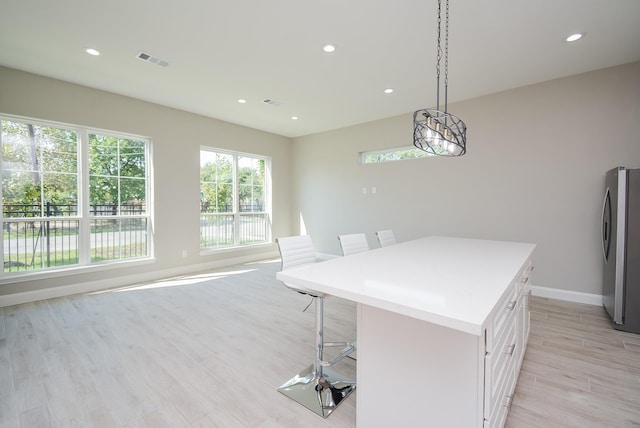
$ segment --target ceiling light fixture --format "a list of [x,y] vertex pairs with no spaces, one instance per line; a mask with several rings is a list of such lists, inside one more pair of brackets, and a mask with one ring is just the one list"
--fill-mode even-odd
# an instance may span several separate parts
[[574,33],[566,38],[565,41],[568,42],[573,42],[581,39],[584,35],[584,33]]
[[293,120],[297,120],[300,118],[296,116],[292,116],[291,119]]
[[100,54],[101,53],[97,50],[92,48],[87,48],[86,47],[85,52],[93,56],[99,56]]
[[247,101],[244,99],[238,99],[238,103],[245,104]]
[[384,90],[385,95],[386,94],[390,94],[394,92],[394,89],[392,88],[388,88]]
[[335,45],[329,44],[328,44],[323,47],[323,51],[327,53],[331,53],[335,51],[336,49]]
[[460,118],[448,112],[448,49],[449,27],[449,0],[446,0],[445,39],[444,70],[444,110],[440,111],[440,64],[442,56],[441,39],[441,0],[438,0],[437,29],[437,100],[436,109],[423,109],[415,111],[413,116],[414,126],[413,144],[418,148],[432,155],[447,156],[460,156],[466,153],[466,125]]

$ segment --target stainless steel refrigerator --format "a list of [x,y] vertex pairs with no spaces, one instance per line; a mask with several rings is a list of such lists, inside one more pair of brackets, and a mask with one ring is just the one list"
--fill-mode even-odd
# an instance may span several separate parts
[[602,243],[604,259],[604,281],[603,286],[604,306],[612,319],[614,328],[635,333],[640,333],[640,169],[630,169],[619,167],[606,172],[606,187],[603,206],[602,221]]

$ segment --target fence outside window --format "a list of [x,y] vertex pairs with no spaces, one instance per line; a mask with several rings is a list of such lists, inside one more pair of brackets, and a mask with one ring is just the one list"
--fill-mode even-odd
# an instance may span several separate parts
[[[4,272],[7,273],[73,265],[80,263],[80,247],[79,234],[80,222],[77,205],[71,204],[56,204],[46,203],[42,213],[40,204],[7,204],[3,206],[3,256]],[[89,241],[91,262],[97,262],[127,258],[144,257],[148,255],[147,222],[144,205],[138,204],[116,205],[112,204],[90,205],[91,228]]]
[[238,226],[239,240],[240,244],[243,245],[260,242],[264,242],[268,240],[268,216],[261,204],[240,204],[240,213],[234,215],[232,206],[218,206],[218,210],[223,212],[215,212],[210,207],[205,204],[201,204],[200,224],[201,232],[201,247],[205,248],[229,246],[234,245],[235,241],[235,227]]

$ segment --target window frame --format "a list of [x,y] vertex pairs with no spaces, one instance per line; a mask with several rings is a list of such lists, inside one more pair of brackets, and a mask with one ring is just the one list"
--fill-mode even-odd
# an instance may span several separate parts
[[[202,172],[202,151],[219,154],[228,155],[232,157],[232,162],[233,210],[227,215],[233,215],[233,243],[225,245],[211,246],[203,246],[203,213],[201,208],[200,215],[200,228],[199,237],[201,254],[216,253],[243,248],[249,248],[273,244],[272,231],[272,206],[271,201],[272,197],[271,176],[272,159],[268,156],[202,145],[199,151],[199,158],[200,162],[199,171]],[[240,208],[240,187],[238,177],[239,171],[238,160],[241,157],[264,161],[264,206],[262,211],[258,212],[243,212]],[[260,214],[265,216],[265,237],[262,241],[243,243],[241,241],[241,224],[243,215],[246,216],[252,214]],[[199,183],[199,191],[202,196],[203,182],[200,178]]]
[[[4,267],[0,272],[0,284],[25,281],[38,277],[46,278],[82,272],[107,269],[119,264],[145,264],[154,261],[153,217],[154,207],[152,196],[152,180],[153,176],[152,163],[152,143],[151,138],[134,134],[89,127],[66,123],[0,113],[0,121],[7,121],[24,124],[53,128],[58,128],[75,132],[76,136],[77,182],[76,187],[77,191],[76,212],[74,216],[65,216],[63,220],[70,220],[77,221],[77,263],[5,272]],[[108,217],[119,220],[124,219],[146,218],[146,255],[137,257],[121,258],[103,261],[91,261],[91,223],[94,218],[91,214],[89,188],[89,134],[94,134],[117,138],[143,142],[144,146],[145,168],[144,174],[145,188],[145,203],[146,213],[141,216],[122,216],[120,212],[117,217]],[[0,198],[3,208],[0,212],[0,223],[5,224],[3,189],[0,185]],[[4,243],[0,251],[0,260],[5,261]],[[39,221],[51,221],[49,217],[39,216]],[[0,236],[5,239],[4,226]],[[0,152],[0,163],[3,156]]]
[[[150,148],[151,142],[149,138],[116,132],[94,129],[96,128],[86,128],[83,141],[84,149],[82,152],[87,157],[86,164],[84,158],[82,166],[86,168],[86,172],[83,176],[83,186],[87,186],[85,191],[81,193],[86,196],[86,204],[83,204],[84,213],[86,213],[85,218],[89,225],[87,230],[90,230],[91,224],[94,220],[107,218],[121,222],[128,220],[142,219],[146,219],[146,234],[147,238],[145,244],[146,250],[146,255],[142,256],[126,258],[116,258],[104,261],[90,261],[93,249],[90,242],[91,234],[85,232],[87,251],[82,255],[89,257],[88,264],[114,263],[122,261],[141,259],[148,259],[153,257],[153,252],[152,217],[151,212],[154,205],[150,203],[151,187],[150,183],[152,175],[150,171],[151,157],[151,152]],[[89,137],[90,134],[98,134],[102,136],[111,137],[127,140],[132,140],[144,143],[145,171],[145,213],[141,214],[133,214],[123,215],[121,210],[122,206],[122,201],[118,201],[118,213],[114,215],[102,216],[92,215],[89,197],[91,196],[90,183],[91,173],[89,165],[89,146],[90,142]],[[119,170],[118,175],[113,177],[123,178],[121,171]],[[86,184],[84,181],[86,177]],[[119,191],[119,198],[121,195]]]
[[[406,146],[377,150],[359,152],[359,163],[362,165],[371,165],[394,162],[427,158],[435,155],[423,151],[412,145],[410,146]],[[391,158],[386,159],[368,160],[369,155],[370,157],[382,155],[387,155]],[[409,157],[402,157],[399,153],[403,152],[414,152],[417,156]]]

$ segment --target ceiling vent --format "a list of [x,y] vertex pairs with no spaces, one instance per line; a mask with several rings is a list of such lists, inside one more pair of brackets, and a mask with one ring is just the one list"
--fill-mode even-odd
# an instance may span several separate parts
[[168,66],[169,64],[168,62],[152,56],[146,53],[142,52],[140,52],[137,57],[138,59],[164,67]]

